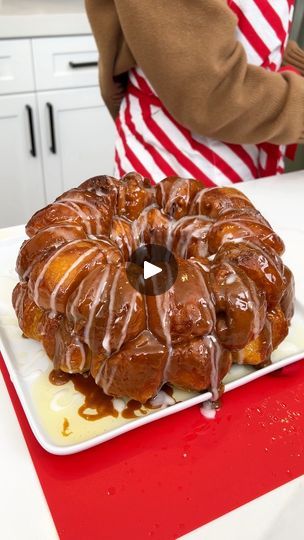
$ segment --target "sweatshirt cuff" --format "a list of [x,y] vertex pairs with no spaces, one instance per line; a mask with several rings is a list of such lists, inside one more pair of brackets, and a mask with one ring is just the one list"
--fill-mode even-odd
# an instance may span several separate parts
[[285,66],[290,66],[296,69],[300,75],[304,76],[304,52],[295,41],[289,41],[286,48],[284,55],[283,61]]

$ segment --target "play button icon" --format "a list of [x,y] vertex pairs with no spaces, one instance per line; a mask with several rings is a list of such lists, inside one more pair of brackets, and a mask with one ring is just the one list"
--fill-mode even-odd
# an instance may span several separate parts
[[156,275],[161,272],[162,272],[162,268],[159,267],[147,261],[144,261],[144,278],[145,280],[150,278]]
[[177,278],[178,269],[176,260],[173,254],[165,246],[154,244],[145,244],[136,249],[132,254],[126,270],[128,279],[133,288],[145,295],[154,296],[162,294],[171,288]]

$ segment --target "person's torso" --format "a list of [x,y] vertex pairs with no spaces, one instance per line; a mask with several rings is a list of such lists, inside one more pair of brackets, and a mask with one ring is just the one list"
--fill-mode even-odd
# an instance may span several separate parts
[[[198,178],[208,184],[224,185],[282,172],[284,168],[284,147],[276,147],[272,145],[242,145],[228,144],[195,134],[179,125],[160,103],[153,89],[141,69],[138,67],[131,70],[129,76],[131,89],[122,104],[118,122],[119,134],[116,150],[116,161],[122,172],[134,168],[158,181],[164,177],[172,174],[181,176]],[[227,0],[230,8],[238,19],[237,38],[244,47],[249,64],[257,65],[269,70],[276,71],[280,69],[293,14],[294,0]]]

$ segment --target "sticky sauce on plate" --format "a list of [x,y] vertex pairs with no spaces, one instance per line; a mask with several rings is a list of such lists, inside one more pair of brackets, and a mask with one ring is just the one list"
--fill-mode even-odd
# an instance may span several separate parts
[[[95,421],[110,416],[116,419],[119,415],[118,411],[114,406],[114,398],[105,394],[101,388],[97,386],[92,376],[80,374],[70,374],[57,370],[52,370],[49,375],[49,379],[50,383],[56,386],[62,386],[66,384],[70,381],[73,383],[75,391],[83,395],[85,399],[83,404],[78,409],[78,414],[84,419],[90,421]],[[120,412],[122,417],[128,419],[132,419],[144,414],[147,414],[148,410],[154,410],[162,407],[171,405],[175,403],[173,396],[173,388],[168,385],[164,385],[159,393],[156,397],[149,400],[144,404],[132,399],[126,402],[124,409]]]
[[67,437],[71,435],[72,433],[69,429],[69,427],[70,425],[68,420],[65,416],[63,423],[63,425],[62,432],[61,432],[64,437]]
[[94,380],[91,376],[87,376],[80,374],[68,374],[61,371],[52,370],[49,376],[49,380],[53,385],[58,386],[64,385],[70,381],[73,383],[75,390],[83,395],[85,399],[83,404],[78,409],[79,416],[89,421],[94,421],[109,416],[118,417],[118,411],[114,408],[113,399],[112,397],[105,394],[100,387],[97,386]]

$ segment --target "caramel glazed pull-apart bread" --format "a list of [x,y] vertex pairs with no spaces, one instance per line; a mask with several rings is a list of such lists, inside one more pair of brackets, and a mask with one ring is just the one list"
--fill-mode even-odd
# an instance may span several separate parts
[[[29,239],[22,244],[17,261],[17,270],[20,280],[13,292],[13,303],[23,335],[41,342],[55,369],[70,373],[90,373],[106,394],[134,399],[143,403],[155,396],[164,383],[199,392],[211,389],[214,399],[218,398],[222,386],[221,382],[233,363],[264,366],[270,363],[271,353],[286,336],[294,307],[294,282],[292,274],[280,258],[284,250],[283,242],[244,194],[233,188],[205,188],[199,181],[168,177],[154,187],[139,174],[131,173],[118,180],[108,176],[98,176],[63,194],[52,204],[34,214],[26,226]],[[165,294],[144,297],[132,287],[127,278],[126,267],[133,250],[145,243],[163,244],[175,254],[179,273],[174,284]]]

